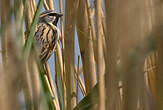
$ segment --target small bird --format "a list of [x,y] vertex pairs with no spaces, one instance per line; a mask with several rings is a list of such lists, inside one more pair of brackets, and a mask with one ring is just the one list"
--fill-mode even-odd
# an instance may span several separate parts
[[59,40],[60,32],[57,26],[57,23],[60,17],[64,15],[60,13],[57,13],[53,10],[47,10],[49,11],[45,11],[40,14],[38,23],[37,24],[35,32],[34,40],[34,44],[36,48],[37,53],[39,53],[39,56],[42,63],[43,64],[49,59],[52,53],[56,46],[57,41]]

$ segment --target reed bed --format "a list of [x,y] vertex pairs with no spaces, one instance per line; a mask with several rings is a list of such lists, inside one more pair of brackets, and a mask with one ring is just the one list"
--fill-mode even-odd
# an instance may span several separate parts
[[[0,84],[0,110],[163,110],[163,61],[162,63],[163,55],[163,41],[162,6],[163,4],[161,0],[118,0],[46,0],[0,0]],[[54,10],[57,12],[63,13],[64,16],[60,19],[58,27],[61,33],[60,39],[56,47],[52,56],[55,59],[51,59],[43,65],[41,63],[37,53],[33,44],[34,35],[40,12],[47,10]]]

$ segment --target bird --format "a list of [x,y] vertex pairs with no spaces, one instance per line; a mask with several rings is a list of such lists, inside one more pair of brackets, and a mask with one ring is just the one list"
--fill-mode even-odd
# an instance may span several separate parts
[[52,53],[55,48],[60,36],[60,31],[58,27],[57,26],[57,25],[59,18],[63,16],[63,14],[62,13],[58,13],[53,10],[49,10],[42,12],[39,17],[38,24],[37,22],[34,38],[34,43],[36,50],[37,53],[39,57],[42,64],[43,64],[48,61],[48,60],[50,57]]

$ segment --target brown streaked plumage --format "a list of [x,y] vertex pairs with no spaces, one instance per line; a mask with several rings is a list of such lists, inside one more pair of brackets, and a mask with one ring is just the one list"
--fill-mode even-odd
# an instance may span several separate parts
[[46,11],[40,14],[39,21],[36,28],[35,35],[35,43],[34,41],[36,48],[36,49],[39,54],[40,59],[43,64],[48,60],[52,53],[52,52],[54,49],[58,40],[59,40],[60,32],[58,28],[57,27],[57,23],[59,19],[62,15],[62,14],[57,13],[52,10],[47,10],[49,11]]

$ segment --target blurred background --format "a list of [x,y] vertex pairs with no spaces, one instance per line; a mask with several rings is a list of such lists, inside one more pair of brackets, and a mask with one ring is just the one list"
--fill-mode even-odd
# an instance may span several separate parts
[[[0,0],[0,110],[163,110],[163,32],[163,4],[162,0],[92,0]],[[39,18],[39,14],[46,10],[54,10],[57,12],[63,13],[63,17],[59,20],[58,24],[61,34],[61,38],[57,44],[56,48],[49,60],[43,69],[33,46],[33,39],[37,22]],[[46,68],[47,74],[43,73]]]

